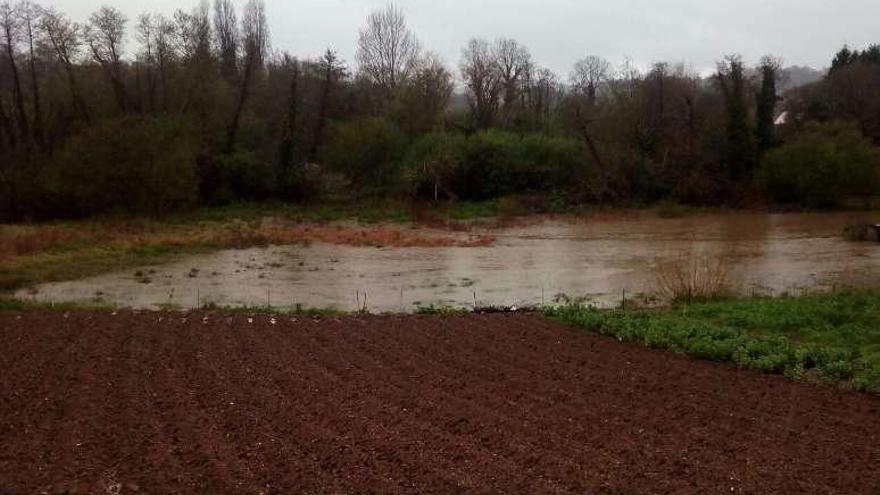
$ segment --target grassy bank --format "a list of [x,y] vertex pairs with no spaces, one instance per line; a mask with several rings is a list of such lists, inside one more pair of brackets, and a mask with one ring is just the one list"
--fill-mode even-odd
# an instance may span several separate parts
[[663,310],[602,310],[574,305],[548,310],[550,317],[625,341],[684,354],[697,358],[730,363],[771,373],[781,374],[798,379],[833,381],[852,388],[880,393],[880,291],[850,291],[841,293],[793,298],[726,301],[675,307]]

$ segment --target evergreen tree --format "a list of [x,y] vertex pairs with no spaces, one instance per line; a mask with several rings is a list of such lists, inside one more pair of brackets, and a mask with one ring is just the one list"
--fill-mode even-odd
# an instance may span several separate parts
[[763,58],[760,65],[761,85],[757,98],[756,119],[756,144],[757,150],[756,164],[760,164],[763,155],[775,145],[775,116],[778,99],[777,92],[777,79],[780,63],[769,56]]
[[830,68],[829,73],[832,73],[850,64],[854,61],[854,52],[850,50],[846,44],[835,56],[833,60]]
[[735,55],[726,57],[724,62],[719,64],[717,78],[724,96],[727,123],[726,128],[727,141],[726,145],[727,165],[730,179],[737,181],[750,174],[754,164],[751,134],[748,123],[747,83],[743,63],[740,56]]

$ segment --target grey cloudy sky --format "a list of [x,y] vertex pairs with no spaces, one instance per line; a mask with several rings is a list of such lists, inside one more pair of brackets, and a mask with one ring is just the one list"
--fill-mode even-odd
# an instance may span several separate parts
[[[751,64],[767,53],[782,57],[787,65],[807,65],[819,68],[826,66],[836,50],[846,43],[858,47],[880,41],[880,0],[455,0],[397,0],[423,45],[439,54],[450,66],[457,66],[462,46],[473,36],[491,39],[502,36],[515,38],[529,47],[536,62],[565,76],[576,59],[594,53],[617,63],[628,56],[638,65],[643,67],[655,61],[686,62],[697,70],[708,71],[725,53],[740,53]],[[384,6],[385,0],[266,0],[273,47],[303,57],[316,56],[329,46],[337,50],[349,63],[353,63],[357,32],[370,10]],[[43,0],[43,4],[57,7],[80,21],[103,3],[121,8],[132,19],[145,10],[169,14],[187,2],[168,0],[135,1],[127,0]]]

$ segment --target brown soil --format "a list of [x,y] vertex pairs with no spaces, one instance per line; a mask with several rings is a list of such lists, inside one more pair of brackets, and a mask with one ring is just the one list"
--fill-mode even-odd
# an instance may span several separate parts
[[0,493],[621,493],[880,493],[880,398],[804,384],[627,345],[564,327],[532,315],[495,315],[456,317],[277,318],[202,314],[25,312],[0,315]]

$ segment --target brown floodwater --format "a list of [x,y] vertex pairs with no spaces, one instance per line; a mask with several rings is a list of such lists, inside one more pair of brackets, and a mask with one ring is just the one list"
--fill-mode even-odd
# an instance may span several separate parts
[[168,305],[187,308],[202,304],[322,308],[329,307],[352,311],[365,303],[370,312],[412,311],[421,306],[473,307],[475,299],[479,305],[521,306],[553,302],[560,295],[589,299],[600,305],[618,304],[625,290],[630,298],[652,293],[656,287],[653,267],[662,260],[702,257],[725,261],[740,292],[770,295],[856,286],[880,286],[880,244],[848,242],[841,234],[847,222],[880,220],[869,215],[848,213],[786,214],[709,214],[677,219],[659,219],[645,213],[617,219],[536,219],[519,226],[478,230],[498,238],[491,247],[397,248],[354,247],[325,244],[298,245],[223,251],[181,259],[177,262],[74,281],[43,285],[18,295],[46,302],[85,301],[97,298],[126,307],[156,308]]

